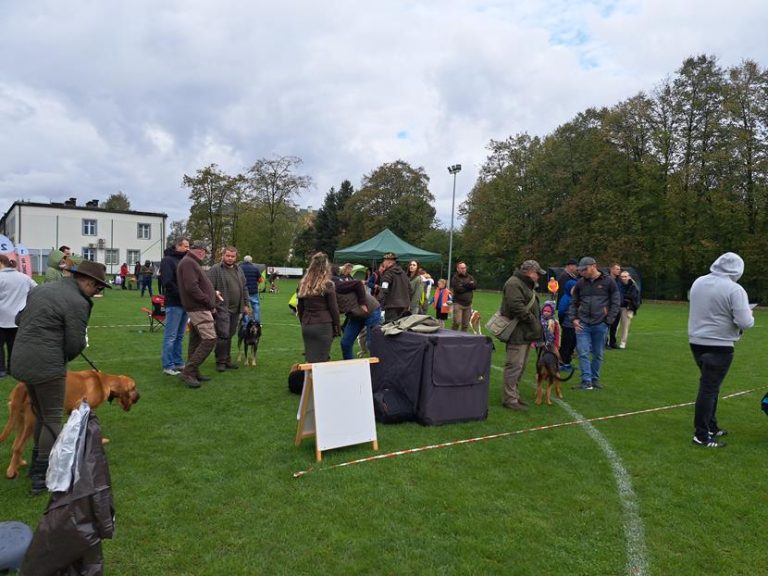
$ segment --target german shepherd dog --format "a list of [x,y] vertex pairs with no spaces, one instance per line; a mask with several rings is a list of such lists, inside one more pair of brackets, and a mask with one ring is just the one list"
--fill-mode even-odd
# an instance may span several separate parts
[[238,360],[244,360],[244,365],[249,365],[249,352],[250,354],[250,365],[256,366],[256,359],[259,342],[262,334],[262,330],[260,322],[256,321],[251,318],[244,319],[240,324],[237,337],[238,355]]
[[546,396],[546,404],[551,406],[551,390],[554,384],[556,396],[561,399],[563,398],[561,387],[561,383],[570,380],[576,369],[571,370],[570,374],[564,378],[560,376],[560,358],[558,349],[550,344],[548,344],[537,349],[536,380],[537,384],[536,399],[535,403],[539,406],[542,402],[543,391],[542,384],[547,379]]

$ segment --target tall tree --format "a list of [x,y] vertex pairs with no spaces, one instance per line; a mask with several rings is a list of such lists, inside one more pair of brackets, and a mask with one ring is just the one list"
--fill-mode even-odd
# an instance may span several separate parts
[[130,202],[126,194],[121,191],[111,195],[102,203],[101,207],[108,210],[126,211],[130,211]]
[[171,222],[169,227],[168,234],[166,241],[166,245],[169,247],[174,245],[175,241],[181,238],[190,238],[187,225],[187,220],[182,219]]
[[411,243],[418,244],[435,222],[434,196],[429,190],[429,179],[423,167],[414,168],[405,161],[398,160],[391,163],[385,163],[364,177],[360,189],[350,197],[345,206],[342,217],[348,222],[348,229],[343,239],[345,244],[351,244],[365,239],[387,227],[403,239]]
[[218,259],[219,252],[222,247],[232,242],[233,224],[233,202],[239,197],[241,177],[228,175],[221,171],[215,163],[199,170],[195,176],[183,175],[183,186],[190,188],[189,198],[192,202],[188,224],[188,231],[196,240],[204,240],[210,243],[212,258]]
[[346,204],[355,191],[349,180],[343,180],[338,191],[332,187],[326,196],[322,207],[318,210],[314,225],[314,249],[327,253],[331,258],[339,246],[339,240],[346,228],[346,224],[343,214]]
[[303,163],[300,158],[293,156],[286,156],[272,159],[261,159],[256,161],[245,174],[243,186],[252,199],[256,210],[261,214],[265,226],[263,239],[266,243],[265,255],[268,262],[276,263],[285,261],[286,255],[277,240],[284,235],[287,225],[292,231],[296,223],[291,224],[291,216],[295,214],[295,198],[312,185],[311,177],[295,173]]

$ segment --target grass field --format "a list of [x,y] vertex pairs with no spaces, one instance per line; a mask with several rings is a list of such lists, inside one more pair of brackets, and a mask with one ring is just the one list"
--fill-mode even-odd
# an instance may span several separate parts
[[[431,427],[411,423],[377,428],[381,453],[507,432],[507,436],[338,468],[333,465],[373,455],[370,444],[330,451],[315,465],[313,441],[294,447],[298,398],[287,391],[287,368],[301,358],[302,344],[298,322],[288,311],[288,281],[279,295],[262,295],[263,333],[258,366],[216,375],[211,359],[204,368],[214,379],[193,391],[160,372],[161,332],[150,333],[140,307],[149,303],[134,291],[113,290],[94,304],[87,356],[104,372],[127,374],[135,378],[143,398],[129,414],[107,404],[97,410],[105,434],[117,513],[117,534],[103,545],[108,575],[340,574],[557,574],[754,575],[764,570],[766,480],[763,473],[768,445],[768,421],[758,406],[766,387],[765,312],[756,309],[757,324],[741,341],[722,393],[751,392],[721,400],[718,413],[721,425],[730,431],[727,449],[707,450],[691,446],[693,406],[648,411],[694,401],[698,376],[686,342],[687,305],[646,302],[633,323],[627,350],[606,352],[601,391],[577,392],[566,386],[564,403],[516,414],[500,407],[503,348],[498,345],[493,360],[489,415],[486,421]],[[12,481],[0,479],[0,520],[18,519],[36,526],[47,499],[29,497],[29,479],[24,476]],[[475,306],[487,318],[498,305],[498,293],[477,293]],[[531,365],[521,386],[526,399],[533,399],[533,371]],[[9,377],[0,380],[0,395],[5,399],[14,382]],[[576,421],[641,411],[649,412],[589,422]],[[6,467],[10,446],[0,446],[2,470]],[[89,368],[81,358],[70,365],[73,370]],[[311,471],[297,480],[294,472]],[[341,358],[337,342],[333,357]]]

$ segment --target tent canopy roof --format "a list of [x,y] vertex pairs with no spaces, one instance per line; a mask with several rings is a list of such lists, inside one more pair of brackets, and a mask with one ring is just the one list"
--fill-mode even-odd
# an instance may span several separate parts
[[385,253],[392,252],[396,253],[398,261],[416,260],[420,262],[441,262],[441,254],[423,250],[404,241],[387,228],[375,236],[361,243],[335,251],[334,260],[338,262],[357,260],[368,260],[380,261]]

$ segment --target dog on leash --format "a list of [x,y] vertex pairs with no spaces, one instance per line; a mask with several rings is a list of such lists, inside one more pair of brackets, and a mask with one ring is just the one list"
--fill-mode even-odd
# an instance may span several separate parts
[[[547,405],[551,405],[551,395],[552,387],[554,386],[557,398],[563,399],[561,387],[561,383],[570,380],[576,369],[572,369],[569,375],[564,378],[560,376],[560,357],[557,348],[549,344],[537,349],[536,378],[537,387],[535,404],[540,405],[544,396]],[[543,382],[547,381],[546,392],[544,395]]]
[[[111,402],[116,398],[124,411],[128,411],[141,398],[134,380],[128,376],[107,374],[95,370],[67,371],[64,407],[67,414],[80,405],[81,400],[85,399],[93,410],[105,401]],[[16,433],[11,452],[11,460],[6,472],[6,477],[10,479],[16,477],[19,468],[28,464],[22,457],[25,445],[33,435],[36,420],[26,386],[23,382],[18,382],[9,395],[8,404],[9,414],[8,419],[0,435],[0,442],[4,442],[15,428]]]
[[477,335],[482,335],[481,320],[481,315],[479,311],[473,309],[471,313],[469,325],[473,333]]
[[250,365],[255,367],[258,347],[262,333],[262,328],[260,322],[250,318],[244,319],[239,326],[237,339],[238,353],[238,361],[243,361],[246,366],[249,364],[249,353],[250,355]]

